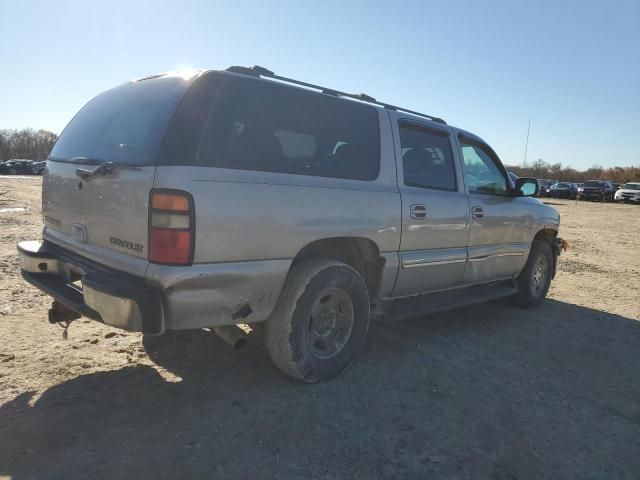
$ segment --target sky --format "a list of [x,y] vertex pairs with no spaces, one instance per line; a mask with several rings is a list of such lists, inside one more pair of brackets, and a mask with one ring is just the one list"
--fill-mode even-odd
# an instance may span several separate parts
[[223,69],[231,65],[260,65],[286,76],[350,92],[363,92],[380,100],[444,118],[447,122],[483,137],[507,165],[523,165],[528,121],[532,119],[526,162],[538,159],[584,169],[596,164],[607,167],[640,165],[640,0],[582,1],[515,0],[361,1],[303,1],[250,0],[234,1],[54,1],[0,0],[0,128],[41,128],[60,133],[72,116],[94,95],[126,81],[151,74],[183,68]]

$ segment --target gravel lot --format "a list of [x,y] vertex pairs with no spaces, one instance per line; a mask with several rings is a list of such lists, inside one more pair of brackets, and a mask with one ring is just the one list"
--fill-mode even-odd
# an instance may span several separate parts
[[364,355],[348,370],[332,382],[313,386],[295,383],[278,372],[269,362],[259,330],[252,334],[247,348],[236,353],[209,331],[187,332],[154,338],[125,333],[85,320],[74,322],[65,341],[60,326],[47,324],[48,299],[19,278],[15,242],[40,237],[40,178],[0,178],[0,479],[173,478],[316,478],[320,479],[395,478],[525,479],[556,478],[638,479],[640,467],[640,206],[552,200],[562,215],[561,235],[570,243],[570,250],[563,256],[547,302],[535,311],[522,311],[504,301],[404,322],[372,325]]

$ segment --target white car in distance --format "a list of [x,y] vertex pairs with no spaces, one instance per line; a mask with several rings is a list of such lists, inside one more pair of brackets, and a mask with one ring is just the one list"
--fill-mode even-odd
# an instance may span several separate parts
[[631,182],[623,184],[615,193],[614,198],[615,201],[630,202],[640,203],[640,182]]

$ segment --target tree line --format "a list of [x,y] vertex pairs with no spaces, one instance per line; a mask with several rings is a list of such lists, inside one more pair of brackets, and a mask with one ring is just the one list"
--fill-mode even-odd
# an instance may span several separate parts
[[585,170],[577,170],[571,167],[565,167],[560,163],[551,164],[541,159],[539,159],[534,162],[524,167],[520,166],[506,166],[507,170],[512,172],[521,177],[532,177],[544,179],[549,179],[567,182],[583,182],[587,180],[608,180],[615,183],[640,182],[640,167],[621,167],[617,166],[609,168],[605,168],[599,165],[595,165]]
[[46,160],[50,152],[58,137],[58,135],[50,131],[44,130],[36,130],[28,128],[23,130],[7,129],[0,130],[0,161],[15,159],[27,159],[39,161]]

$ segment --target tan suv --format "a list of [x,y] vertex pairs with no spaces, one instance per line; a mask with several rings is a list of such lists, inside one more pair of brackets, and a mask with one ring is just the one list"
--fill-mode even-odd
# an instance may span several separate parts
[[278,76],[263,68],[232,67],[226,70],[157,75],[127,83],[94,97],[69,123],[51,152],[43,180],[43,241],[23,241],[18,247],[24,279],[54,297],[50,322],[70,321],[82,315],[118,328],[157,335],[169,330],[211,328],[233,344],[244,337],[237,324],[265,323],[267,348],[278,368],[298,379],[313,382],[332,377],[349,364],[363,345],[371,316],[412,316],[510,295],[522,306],[536,306],[544,300],[560,254],[559,213],[535,199],[537,181],[521,177],[513,184],[495,152],[477,135],[448,125],[441,119],[383,103],[365,95],[354,95]]

